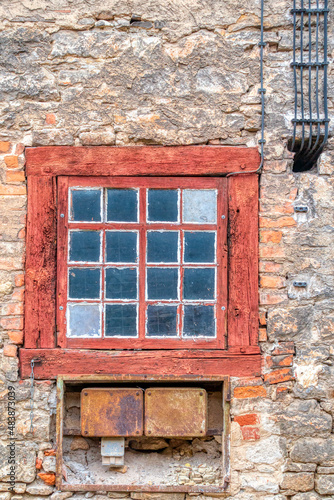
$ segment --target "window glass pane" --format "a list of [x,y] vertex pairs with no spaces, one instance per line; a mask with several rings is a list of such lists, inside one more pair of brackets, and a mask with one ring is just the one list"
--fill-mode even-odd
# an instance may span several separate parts
[[183,192],[183,221],[190,223],[216,223],[217,217],[217,190],[191,190],[185,189]]
[[187,300],[207,300],[214,299],[215,295],[215,268],[184,268],[183,298]]
[[138,218],[138,191],[129,189],[107,189],[107,221],[124,222],[137,222]]
[[68,307],[69,337],[101,337],[101,315],[100,306],[97,304],[69,304]]
[[183,331],[183,336],[192,336],[199,337],[197,336],[215,337],[215,329],[214,306],[204,305],[185,305],[184,308]]
[[70,219],[74,221],[101,221],[101,190],[93,189],[89,189],[85,190],[71,190],[71,210]]
[[164,300],[162,299],[176,300],[178,297],[178,268],[147,268],[147,298],[153,300]]
[[149,189],[148,192],[148,221],[163,222],[173,222],[178,221],[178,190],[171,190]]
[[101,233],[97,231],[70,231],[70,261],[83,262],[100,262]]
[[148,231],[147,234],[147,262],[154,263],[171,263],[178,262],[178,241],[179,237],[178,232],[166,231],[162,232],[154,231]]
[[133,299],[137,299],[137,269],[123,268],[122,269],[116,268],[107,268],[105,272],[106,274],[106,299],[125,299],[129,300]]
[[95,299],[100,298],[100,269],[84,268],[69,268],[69,298],[76,299]]
[[105,307],[105,336],[108,337],[118,336],[125,337],[137,337],[137,306],[133,304],[107,304]]
[[167,306],[148,305],[147,310],[147,337],[152,336],[177,336],[177,306]]
[[193,263],[215,263],[215,233],[211,232],[184,232],[184,262]]
[[136,263],[138,259],[137,254],[137,240],[138,236],[137,232],[108,231],[106,231],[106,262],[117,262]]

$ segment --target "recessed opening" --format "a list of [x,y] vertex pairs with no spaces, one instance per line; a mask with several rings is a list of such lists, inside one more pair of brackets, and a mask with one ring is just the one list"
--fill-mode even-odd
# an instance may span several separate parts
[[141,21],[141,16],[133,14],[131,17],[130,22],[130,24],[134,24],[133,23]]
[[324,143],[324,135],[320,135],[318,136],[314,136],[311,141],[307,138],[303,140],[299,138],[295,139],[294,146],[293,143],[293,138],[289,139],[288,144],[288,150],[295,153],[292,171],[295,172],[304,172],[309,171],[316,167],[317,161],[323,149]]

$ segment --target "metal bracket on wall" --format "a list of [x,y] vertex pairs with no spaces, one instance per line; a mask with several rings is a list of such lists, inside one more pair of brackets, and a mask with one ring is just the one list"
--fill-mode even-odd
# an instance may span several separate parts
[[296,0],[294,0],[291,12],[293,16],[293,59],[292,64],[294,80],[294,100],[293,137],[289,149],[295,153],[293,172],[310,170],[320,155],[328,139],[329,123],[327,101],[327,69],[328,65],[327,54],[327,34],[328,0],[324,0],[323,7],[319,7],[319,0],[308,0],[307,4],[300,0],[300,8],[296,8]]

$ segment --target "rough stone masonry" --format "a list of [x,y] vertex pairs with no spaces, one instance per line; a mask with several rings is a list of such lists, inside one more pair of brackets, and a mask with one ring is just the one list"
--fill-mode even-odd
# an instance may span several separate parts
[[[54,438],[55,392],[54,381],[35,381],[34,434],[30,432],[30,382],[19,380],[17,350],[22,345],[23,329],[26,193],[24,151],[26,146],[53,145],[176,145],[209,144],[257,146],[260,126],[259,68],[260,2],[227,0],[103,0],[0,0],[0,114],[0,202],[1,232],[0,249],[1,337],[0,396],[3,407],[0,430],[0,500],[87,498],[100,500],[130,496],[122,493],[59,493],[54,488]],[[333,225],[334,143],[331,139],[313,171],[299,174],[292,173],[292,155],[287,149],[293,113],[292,32],[291,2],[286,0],[265,0],[264,86],[266,90],[265,164],[261,175],[260,218],[260,301],[259,338],[263,356],[263,376],[255,379],[236,379],[232,381],[231,489],[228,497],[237,500],[310,500],[334,498],[334,437],[333,433],[334,399]],[[9,386],[14,386],[17,398],[17,460],[20,465],[14,491],[8,491],[7,461],[7,403]],[[131,498],[139,500],[159,499],[182,500],[189,495],[132,493]],[[333,111],[333,68],[329,66],[329,113]],[[333,56],[333,21],[329,18],[329,56]],[[295,204],[308,205],[308,213],[294,213]],[[297,289],[292,285],[295,280],[307,281],[307,288]]]

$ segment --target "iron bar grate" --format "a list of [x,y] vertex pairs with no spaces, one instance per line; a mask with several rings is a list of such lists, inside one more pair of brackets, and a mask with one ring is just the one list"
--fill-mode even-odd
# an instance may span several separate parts
[[290,146],[290,150],[295,152],[294,171],[305,171],[311,169],[321,153],[328,139],[329,123],[327,101],[327,69],[328,65],[327,52],[327,34],[328,0],[323,0],[322,8],[318,0],[300,0],[300,9],[296,5],[296,0],[293,0],[293,8],[290,12],[293,16],[293,59],[292,63],[294,82],[294,101],[293,136]]

